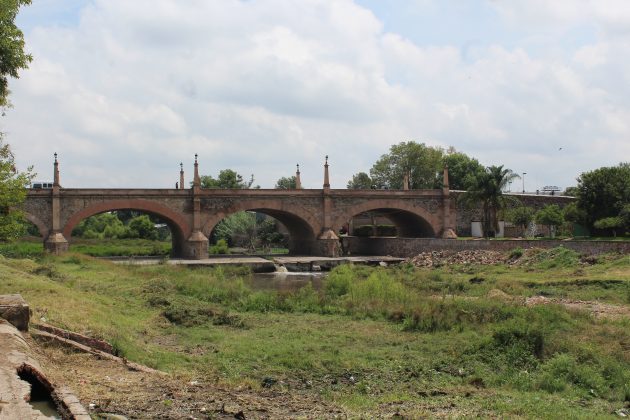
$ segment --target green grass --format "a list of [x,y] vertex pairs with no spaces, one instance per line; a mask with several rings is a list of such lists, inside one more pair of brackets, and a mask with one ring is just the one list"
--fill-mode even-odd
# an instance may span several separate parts
[[[521,255],[522,266],[452,266],[434,270],[416,269],[407,265],[385,268],[345,265],[333,269],[320,291],[308,286],[295,292],[256,291],[247,286],[249,271],[242,268],[189,268],[170,266],[121,266],[74,253],[59,257],[41,256],[25,259],[0,258],[0,293],[22,293],[34,310],[34,318],[46,317],[49,323],[109,340],[126,358],[161,369],[212,378],[229,386],[246,385],[258,389],[266,376],[282,381],[279,390],[316,393],[347,408],[357,416],[366,416],[383,405],[402,404],[408,416],[434,416],[449,406],[449,415],[472,415],[496,417],[605,417],[630,401],[630,320],[602,320],[552,304],[526,308],[519,299],[545,290],[567,297],[596,297],[609,303],[630,304],[630,256],[603,256],[584,266],[576,254],[560,249]],[[510,300],[495,299],[491,292],[499,290],[514,297]]]

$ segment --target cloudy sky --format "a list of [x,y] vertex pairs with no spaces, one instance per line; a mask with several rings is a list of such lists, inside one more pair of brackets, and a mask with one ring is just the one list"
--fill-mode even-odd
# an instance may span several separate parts
[[34,60],[19,80],[10,81],[13,106],[0,121],[0,130],[5,132],[21,167],[33,164],[40,180],[52,179],[52,153],[59,152],[64,187],[172,187],[178,179],[179,161],[183,162],[189,179],[195,152],[199,154],[201,174],[216,175],[220,169],[231,168],[246,176],[252,173],[263,188],[271,188],[279,177],[292,175],[300,162],[305,188],[321,188],[324,155],[330,155],[332,188],[343,188],[353,173],[366,170],[394,143],[411,140],[441,147],[453,146],[486,164],[502,164],[525,175],[526,188],[531,191],[546,185],[571,186],[581,172],[630,160],[630,1],[624,0],[188,0],[35,0],[17,16]]

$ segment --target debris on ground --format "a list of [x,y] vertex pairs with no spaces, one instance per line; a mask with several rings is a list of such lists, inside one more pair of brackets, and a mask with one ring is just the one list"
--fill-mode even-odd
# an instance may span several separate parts
[[417,267],[434,268],[444,266],[464,264],[475,264],[490,265],[504,263],[509,260],[505,253],[497,251],[480,250],[452,251],[443,251],[436,251],[424,252],[405,260],[406,263],[410,263]]

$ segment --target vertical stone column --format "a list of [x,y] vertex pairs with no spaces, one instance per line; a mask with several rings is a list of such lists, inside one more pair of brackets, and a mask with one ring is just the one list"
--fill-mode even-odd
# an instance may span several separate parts
[[443,210],[442,221],[443,228],[442,231],[442,238],[447,239],[455,239],[457,238],[452,221],[451,216],[451,206],[450,193],[449,182],[448,167],[446,164],[444,168],[443,178],[442,201]]
[[300,174],[300,171],[299,164],[297,164],[296,177],[296,189],[302,189]]
[[196,153],[195,156],[193,186],[191,191],[193,203],[193,217],[192,232],[186,243],[186,257],[193,259],[204,259],[208,257],[208,250],[209,240],[203,233],[201,230],[201,208],[200,204],[201,184],[198,169],[198,156]]
[[184,175],[183,164],[184,163],[180,162],[180,174],[179,189],[183,190],[184,188]]
[[332,224],[332,199],[330,193],[330,189],[328,157],[326,155],[324,169],[323,200],[323,227],[322,232],[319,236],[317,241],[318,245],[317,253],[323,256],[332,257],[338,257],[341,253],[341,246],[338,235],[334,232]]
[[51,191],[52,228],[48,237],[44,243],[45,250],[56,255],[60,254],[67,251],[69,246],[68,242],[62,233],[61,218],[60,191],[60,179],[57,152],[54,155],[54,176],[53,187]]

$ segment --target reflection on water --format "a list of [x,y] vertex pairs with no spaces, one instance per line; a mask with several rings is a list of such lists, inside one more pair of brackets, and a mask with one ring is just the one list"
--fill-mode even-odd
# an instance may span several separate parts
[[254,273],[247,283],[253,290],[259,290],[295,291],[311,283],[313,288],[317,290],[322,289],[323,281],[327,274],[323,272],[274,272],[272,273]]
[[29,402],[33,409],[37,410],[49,419],[53,419],[55,420],[62,419],[60,415],[57,411],[56,407],[54,403],[51,399],[44,399],[46,400],[31,401]]

